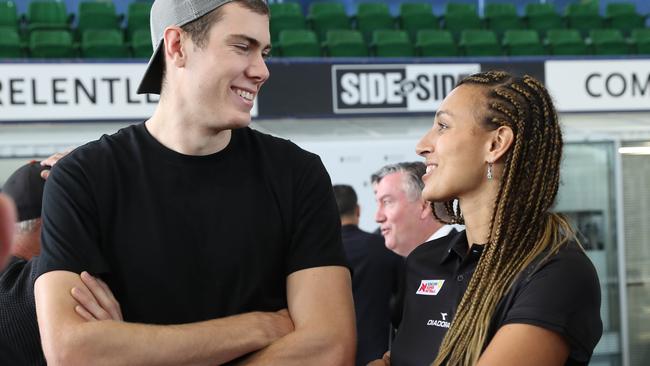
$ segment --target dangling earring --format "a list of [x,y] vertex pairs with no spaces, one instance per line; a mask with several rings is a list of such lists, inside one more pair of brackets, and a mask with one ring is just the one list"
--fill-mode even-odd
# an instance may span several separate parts
[[487,174],[487,178],[488,180],[492,180],[493,178],[493,174],[492,170],[493,164],[494,163],[488,162]]

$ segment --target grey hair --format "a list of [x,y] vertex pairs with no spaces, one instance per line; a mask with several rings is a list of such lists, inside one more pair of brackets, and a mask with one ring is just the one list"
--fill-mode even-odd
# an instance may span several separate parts
[[40,223],[41,219],[40,218],[36,218],[36,219],[27,220],[16,223],[16,226],[17,234],[26,234],[31,233],[35,231],[40,227]]
[[400,163],[385,165],[376,172],[371,175],[371,184],[377,184],[387,175],[400,172],[403,173],[403,187],[406,194],[410,201],[415,201],[421,198],[421,194],[424,187],[424,183],[421,178],[426,172],[426,165],[422,162],[400,162]]

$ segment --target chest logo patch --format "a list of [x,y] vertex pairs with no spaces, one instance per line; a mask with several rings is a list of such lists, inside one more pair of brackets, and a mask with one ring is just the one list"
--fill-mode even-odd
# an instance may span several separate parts
[[443,286],[445,280],[422,280],[420,285],[416,293],[416,294],[421,295],[433,296],[437,295]]

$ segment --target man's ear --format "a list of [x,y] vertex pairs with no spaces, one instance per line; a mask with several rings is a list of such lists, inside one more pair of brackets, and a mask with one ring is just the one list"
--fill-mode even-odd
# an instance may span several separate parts
[[430,218],[433,214],[432,211],[432,207],[431,203],[423,199],[421,199],[422,208],[421,209],[420,219],[422,220]]
[[498,160],[503,156],[504,156],[511,146],[514,140],[514,134],[512,130],[509,126],[500,126],[495,130],[490,133],[491,137],[489,143],[488,150],[486,154],[486,161],[492,163],[496,162]]
[[167,64],[173,65],[177,67],[183,67],[186,61],[186,53],[183,44],[185,40],[182,29],[177,26],[170,26],[165,29],[163,36],[163,40],[164,42],[163,47],[164,56]]

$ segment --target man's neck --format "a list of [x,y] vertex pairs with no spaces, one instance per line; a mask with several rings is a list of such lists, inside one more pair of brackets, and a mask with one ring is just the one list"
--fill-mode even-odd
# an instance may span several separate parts
[[31,258],[40,254],[40,239],[38,234],[32,233],[28,233],[26,234],[15,234],[14,239],[14,245],[12,251],[12,255],[18,257],[22,258],[26,260],[30,260]]
[[211,129],[177,119],[167,118],[162,118],[161,113],[156,113],[153,117],[146,122],[145,125],[150,134],[159,142],[166,147],[181,154],[199,156],[214,154],[222,150],[228,146],[232,135],[232,131],[228,129],[222,130]]
[[358,218],[350,217],[346,216],[342,216],[341,219],[341,226],[350,225],[358,226],[359,221]]

